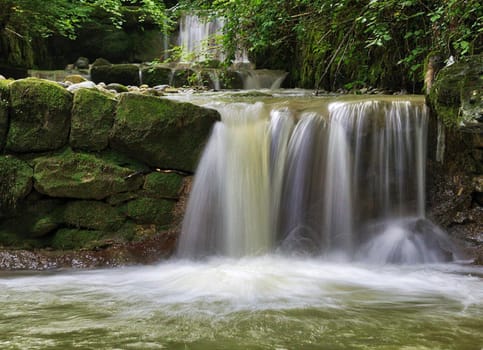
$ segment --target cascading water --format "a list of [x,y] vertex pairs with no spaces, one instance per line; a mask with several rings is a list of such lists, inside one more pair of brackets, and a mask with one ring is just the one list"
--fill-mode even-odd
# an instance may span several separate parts
[[298,111],[283,107],[271,107],[260,102],[253,104],[220,104],[216,106],[222,116],[222,122],[217,124],[199,166],[183,226],[178,252],[181,257],[195,257],[211,255],[243,256],[278,251],[293,253],[310,253],[331,258],[357,259],[381,262],[414,263],[444,261],[452,258],[452,247],[444,233],[425,219],[425,198],[424,193],[427,114],[425,105],[406,101],[371,101],[329,102],[324,111]]
[[223,52],[216,43],[216,36],[222,35],[222,30],[224,23],[222,18],[215,18],[211,20],[192,14],[188,14],[181,17],[178,43],[182,50],[181,60],[184,62],[199,61],[203,61],[207,59],[214,59],[222,61],[226,58]]
[[[241,349],[245,350],[322,349],[480,349],[483,342],[483,268],[457,263],[413,265],[381,264],[388,262],[432,262],[444,260],[451,248],[444,233],[424,218],[424,160],[426,113],[422,98],[380,97],[376,102],[301,96],[299,90],[255,102],[251,97],[235,97],[236,93],[176,94],[168,98],[188,101],[218,109],[222,115],[222,122],[216,124],[197,170],[179,244],[178,256],[190,258],[217,255],[202,259],[170,259],[151,266],[138,266],[80,271],[65,270],[40,273],[0,271],[0,348],[5,350],[28,349]],[[342,257],[360,261],[343,261]]]
[[[181,53],[180,62],[185,63],[200,62],[204,61],[215,60],[222,62],[226,60],[226,55],[218,38],[223,34],[224,19],[221,17],[210,17],[210,18],[195,14],[186,14],[180,17],[178,44],[181,49]],[[255,70],[249,60],[246,48],[241,47],[236,50],[233,62],[233,68],[240,76],[243,82],[243,89],[279,89],[287,74],[286,72],[282,71],[263,69]],[[219,91],[220,85],[217,69],[209,73],[215,85],[215,89]]]

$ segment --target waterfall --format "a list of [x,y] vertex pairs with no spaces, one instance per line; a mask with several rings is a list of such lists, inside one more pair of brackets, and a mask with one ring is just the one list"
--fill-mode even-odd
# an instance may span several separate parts
[[192,14],[182,15],[179,26],[180,24],[178,43],[182,49],[181,60],[183,62],[201,61],[215,59],[215,60],[224,61],[225,57],[217,42],[217,36],[221,35],[224,22],[222,18],[209,19]]
[[406,101],[369,100],[365,101],[329,102],[324,110],[304,111],[265,104],[229,103],[215,105],[222,116],[222,121],[216,125],[199,165],[183,226],[178,249],[179,257],[197,257],[211,255],[243,256],[279,251],[283,253],[311,254],[340,259],[354,259],[382,263],[390,262],[407,263],[436,262],[452,258],[453,248],[445,234],[425,218],[425,168],[427,113],[425,105]]

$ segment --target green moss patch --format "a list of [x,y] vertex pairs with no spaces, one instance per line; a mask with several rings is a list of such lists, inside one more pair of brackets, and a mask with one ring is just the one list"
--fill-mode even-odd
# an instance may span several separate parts
[[181,103],[159,98],[134,94],[123,94],[120,99],[117,110],[116,118],[113,129],[113,134],[110,144],[113,149],[145,163],[163,169],[172,169],[193,172],[196,166],[199,157],[213,125],[220,117],[216,111],[199,107],[188,103]]
[[0,156],[0,214],[5,210],[16,206],[16,203],[30,193],[32,188],[33,170],[27,163],[13,156]]
[[135,190],[141,187],[144,178],[137,176],[131,176],[136,170],[119,166],[101,159],[91,154],[81,153],[76,153],[67,151],[59,155],[39,158],[35,160],[34,177],[35,181],[34,186],[38,192],[54,197],[64,197],[84,199],[95,199],[99,200],[114,194],[124,192]]
[[15,81],[10,84],[10,126],[7,137],[6,147],[7,151],[18,152],[30,152],[47,151],[59,149],[67,143],[70,126],[70,114],[72,106],[72,94],[56,83],[45,80],[33,78],[28,78]]
[[173,172],[152,172],[146,176],[143,188],[148,196],[156,198],[170,198],[175,199],[179,198],[179,192],[182,186],[183,176]]
[[172,213],[175,203],[175,202],[167,200],[148,198],[144,197],[133,200],[124,205],[123,208],[124,213],[135,222],[139,224],[146,224],[169,225],[172,221]]
[[70,136],[70,144],[73,148],[91,151],[100,151],[108,147],[109,134],[113,124],[115,109],[117,102],[112,96],[94,89],[79,89],[74,94],[71,129]]
[[115,231],[121,228],[125,220],[118,210],[105,203],[97,201],[74,201],[66,204],[63,215],[63,222],[68,225],[73,227],[86,229],[106,231]]
[[102,241],[106,236],[105,232],[99,231],[95,231],[76,229],[59,229],[56,233],[52,239],[51,246],[55,249],[63,250],[82,249],[82,248],[91,249],[95,248],[104,244]]

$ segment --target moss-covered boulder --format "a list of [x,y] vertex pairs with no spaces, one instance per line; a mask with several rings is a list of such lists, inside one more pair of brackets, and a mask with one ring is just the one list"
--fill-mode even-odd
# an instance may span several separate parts
[[143,187],[143,189],[148,196],[155,198],[162,198],[175,199],[179,198],[179,193],[181,189],[183,181],[183,176],[173,172],[153,172],[145,176],[145,181]]
[[33,169],[25,162],[13,156],[0,156],[0,217],[4,214],[6,210],[13,208],[20,199],[22,199],[29,194],[32,188]]
[[59,149],[67,143],[70,125],[70,113],[72,106],[72,94],[56,83],[45,80],[33,78],[18,80],[10,84],[10,126],[5,147],[7,151],[18,152],[30,152],[49,151]]
[[153,166],[163,169],[170,169],[194,172],[198,159],[214,123],[220,118],[218,112],[187,103],[181,103],[159,98],[129,93],[121,96],[118,106],[113,130],[113,134],[110,144],[113,149]]
[[479,125],[483,128],[479,122],[483,117],[483,54],[463,58],[458,62],[450,66],[443,68],[438,74],[429,94],[429,101],[438,116],[444,123],[447,127],[464,126],[472,127]]
[[110,232],[115,231],[121,228],[125,221],[125,219],[118,210],[105,203],[98,201],[93,201],[85,200],[83,201],[71,201],[66,204],[63,215],[63,221],[66,225],[78,228],[105,231]]
[[117,102],[114,96],[94,89],[79,89],[74,94],[74,98],[72,112],[72,118],[69,144],[74,148],[89,151],[100,151],[108,147],[109,134],[113,124],[114,120],[115,109]]
[[42,157],[35,160],[34,177],[34,187],[39,192],[54,197],[62,197],[84,199],[95,199],[100,200],[116,193],[125,192],[138,189],[142,186],[143,181],[143,177],[136,175],[138,170],[132,168],[122,167],[102,159],[90,154],[82,153],[75,153],[67,151],[59,155]]
[[142,74],[142,83],[151,86],[170,84],[172,72],[171,68],[164,67],[160,66],[151,66],[149,67],[145,67],[141,70]]
[[116,64],[114,65],[104,65],[92,66],[90,72],[91,80],[97,83],[103,82],[107,84],[112,83],[117,83],[125,85],[140,85],[139,68],[137,65],[131,64]]
[[10,81],[4,79],[0,79],[0,152],[3,148],[5,143],[9,119],[8,111],[10,91],[9,86]]
[[172,213],[175,205],[174,201],[159,199],[144,197],[127,202],[123,207],[124,214],[138,224],[154,224],[162,226],[167,226],[172,223],[173,215]]

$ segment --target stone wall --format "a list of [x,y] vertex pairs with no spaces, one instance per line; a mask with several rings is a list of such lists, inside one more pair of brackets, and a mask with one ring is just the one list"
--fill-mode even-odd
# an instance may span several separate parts
[[[174,244],[165,244],[167,240],[173,241],[179,218],[176,213],[183,187],[195,169],[196,164],[213,124],[220,118],[217,112],[190,104],[175,102],[167,99],[133,93],[114,94],[96,89],[78,89],[73,94],[57,83],[33,78],[12,81],[0,79],[0,250],[10,256],[16,249],[55,251],[57,260],[69,266],[74,264],[61,252],[76,251],[76,260],[80,251],[107,251],[113,247],[132,247],[153,239],[166,250],[157,255],[169,254]],[[0,251],[0,267],[8,267]],[[44,266],[58,266],[49,261]],[[146,254],[146,249],[140,249],[141,254]],[[33,262],[43,258],[34,259],[27,254]]]
[[429,134],[428,189],[429,215],[449,232],[452,237],[462,242],[467,251],[467,257],[475,260],[476,263],[483,264],[483,55],[469,57],[441,70],[438,74],[427,99],[431,109],[431,120]]

